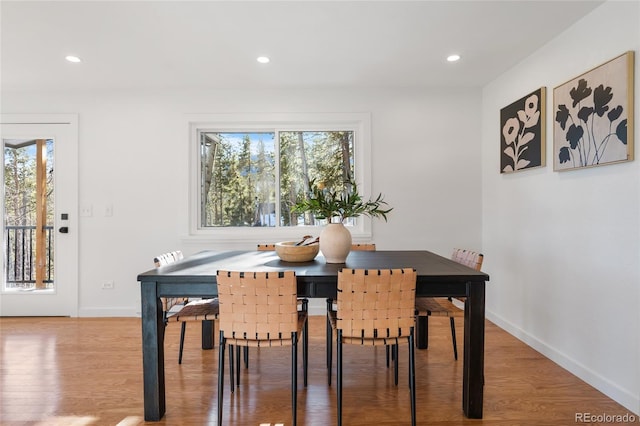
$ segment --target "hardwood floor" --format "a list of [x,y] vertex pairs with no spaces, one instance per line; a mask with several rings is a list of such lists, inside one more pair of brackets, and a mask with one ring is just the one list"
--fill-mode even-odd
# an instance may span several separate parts
[[[129,426],[147,424],[143,420],[141,336],[140,320],[135,318],[0,318],[0,425],[112,425]],[[430,345],[428,350],[416,350],[417,416],[419,425],[574,425],[576,413],[623,415],[630,412],[488,321],[486,331],[484,420],[469,420],[464,417],[461,407],[461,385],[462,359],[454,361],[447,318],[431,318],[430,323]],[[364,348],[345,345],[344,425],[394,425],[410,423],[406,348],[400,348],[400,386],[393,386],[393,369],[386,369],[384,348]],[[179,327],[169,325],[165,342],[165,370],[167,386],[167,413],[161,422],[148,424],[175,425],[214,425],[217,417],[217,350],[199,350],[200,328],[188,327],[182,366],[177,364]],[[225,379],[224,418],[227,425],[291,424],[290,385],[290,353],[288,348],[251,349],[249,369],[242,371],[240,388],[232,395]],[[336,424],[335,379],[331,388],[327,387],[325,360],[325,317],[310,317],[309,386],[305,389],[299,376],[298,419],[300,425],[326,426]],[[459,349],[462,354],[462,326],[458,323]]]

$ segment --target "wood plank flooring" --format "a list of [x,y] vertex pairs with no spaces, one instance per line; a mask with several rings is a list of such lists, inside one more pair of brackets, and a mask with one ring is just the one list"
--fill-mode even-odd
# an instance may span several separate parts
[[[165,365],[167,388],[167,413],[160,423],[143,422],[141,334],[140,320],[136,318],[0,318],[0,424],[45,426],[104,425],[131,426],[145,424],[174,425],[214,425],[217,418],[217,350],[200,350],[200,325],[188,327],[183,364],[177,364],[179,327],[169,325],[165,342]],[[623,415],[630,412],[488,321],[486,330],[484,420],[469,420],[464,417],[461,406],[462,359],[454,361],[447,318],[433,318],[430,322],[430,345],[428,350],[416,350],[418,425],[574,425],[576,413]],[[386,369],[384,348],[364,348],[345,345],[344,424],[349,426],[410,424],[406,347],[400,347],[400,386],[394,387],[392,369]],[[232,395],[228,389],[228,374],[225,379],[224,414],[225,425],[291,424],[290,385],[290,353],[288,348],[251,349],[249,369],[242,369],[240,388]],[[325,348],[325,317],[310,317],[309,386],[305,389],[299,376],[298,419],[300,425],[323,426],[336,425],[335,363],[333,385],[327,387]],[[462,355],[462,323],[458,327],[459,350]]]

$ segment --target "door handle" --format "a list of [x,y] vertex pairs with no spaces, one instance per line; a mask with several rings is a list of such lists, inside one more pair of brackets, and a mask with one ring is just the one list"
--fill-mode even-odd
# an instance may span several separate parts
[[59,230],[60,233],[64,233],[65,234],[69,232],[69,230],[67,226],[62,226],[64,227],[60,227]]

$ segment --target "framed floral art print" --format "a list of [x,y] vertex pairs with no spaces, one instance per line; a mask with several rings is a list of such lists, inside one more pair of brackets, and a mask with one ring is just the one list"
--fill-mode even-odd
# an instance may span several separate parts
[[572,170],[633,160],[633,82],[634,52],[629,51],[555,88],[553,94],[554,124],[554,171]]
[[501,147],[500,173],[508,173],[536,167],[541,167],[545,165],[545,142],[546,130],[545,121],[546,89],[542,87],[505,107],[500,111]]

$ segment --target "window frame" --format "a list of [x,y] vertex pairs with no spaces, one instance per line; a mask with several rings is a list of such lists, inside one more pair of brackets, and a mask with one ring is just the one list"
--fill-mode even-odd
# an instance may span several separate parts
[[[363,197],[369,198],[371,193],[371,122],[370,113],[232,113],[227,114],[190,114],[187,118],[189,133],[189,195],[188,199],[189,239],[220,242],[270,242],[295,240],[306,234],[318,236],[322,227],[309,225],[285,227],[278,224],[274,227],[202,227],[200,220],[201,191],[200,132],[239,132],[256,131],[271,132],[286,131],[323,131],[350,130],[354,132],[353,150],[354,154],[354,178]],[[360,215],[352,226],[348,226],[354,239],[370,239],[372,235],[371,219]],[[279,203],[279,151],[276,151],[276,203]]]

